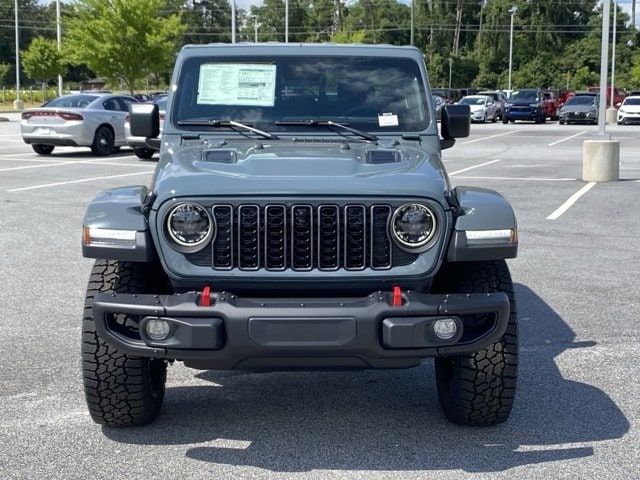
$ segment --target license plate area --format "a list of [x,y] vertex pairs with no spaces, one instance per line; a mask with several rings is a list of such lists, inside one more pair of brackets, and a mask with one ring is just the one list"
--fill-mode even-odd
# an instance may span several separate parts
[[267,347],[300,347],[304,348],[313,347],[328,347],[343,346],[355,340],[356,334],[356,320],[352,317],[312,317],[308,318],[290,317],[253,317],[248,320],[248,330],[249,336],[255,343]]

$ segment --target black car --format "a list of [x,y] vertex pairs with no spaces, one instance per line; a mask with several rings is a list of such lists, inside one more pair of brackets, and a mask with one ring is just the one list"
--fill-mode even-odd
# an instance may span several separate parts
[[518,120],[534,121],[536,123],[545,123],[546,119],[546,112],[543,93],[540,89],[520,89],[512,92],[505,107],[504,115],[502,119],[504,124]]

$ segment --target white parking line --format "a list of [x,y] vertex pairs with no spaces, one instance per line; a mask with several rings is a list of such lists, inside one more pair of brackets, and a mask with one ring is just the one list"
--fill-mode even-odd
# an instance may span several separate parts
[[576,181],[576,178],[556,178],[534,177],[515,177],[493,176],[458,176],[457,179],[470,179],[493,180],[502,180],[525,181],[542,181],[557,182]]
[[548,220],[556,220],[570,208],[579,198],[585,194],[592,188],[596,185],[596,182],[590,182],[585,185],[579,190],[570,197],[559,207],[546,218]]
[[[84,160],[62,161],[64,162],[50,163],[37,165],[33,165],[13,167],[6,168],[0,169],[0,172],[4,172],[20,170],[33,169],[51,167],[55,167],[67,165],[78,164],[92,164],[96,163],[99,164],[101,160],[99,157],[98,159]],[[131,158],[128,156],[126,157],[118,157],[118,159],[126,159]],[[107,165],[110,163],[104,163]]]
[[489,136],[464,142],[461,142],[461,144],[468,144],[481,141],[490,139],[504,136],[519,132],[519,130],[514,130],[508,132]]
[[449,173],[449,176],[457,175],[457,174],[461,173],[475,169],[488,165],[496,163],[502,161],[499,159],[495,159],[497,160],[492,160],[484,163],[469,167],[465,168],[452,172]]
[[64,185],[80,183],[109,179],[125,177],[146,174],[151,174],[153,170],[149,170],[149,171],[107,176],[87,178],[62,182],[51,183],[11,189],[8,189],[7,192],[15,192],[31,190]]
[[553,146],[566,141],[570,140],[579,136],[585,133],[587,133],[587,131],[582,131],[576,134],[548,144],[548,146]]
[[[16,157],[21,156],[19,157],[26,156],[32,156],[36,155],[35,153],[31,152],[29,153],[12,153],[0,154],[0,158],[5,158],[10,157],[8,158]],[[72,147],[62,147],[59,152],[58,151],[58,149],[56,149],[56,153],[62,153],[63,154],[68,153],[77,152],[78,150]]]
[[59,160],[40,158],[5,158],[0,156],[0,161],[16,162],[20,162],[47,163],[64,163],[66,160]]

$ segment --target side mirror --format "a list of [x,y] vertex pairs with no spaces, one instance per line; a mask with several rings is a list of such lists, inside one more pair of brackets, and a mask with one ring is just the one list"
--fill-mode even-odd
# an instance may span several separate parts
[[132,103],[129,108],[130,112],[130,128],[132,136],[148,138],[154,138],[158,137],[160,131],[159,108],[157,104],[150,104]]
[[470,105],[457,104],[459,105],[446,105],[442,108],[441,117],[441,133],[442,137],[446,142],[457,138],[464,138],[469,136],[470,132]]

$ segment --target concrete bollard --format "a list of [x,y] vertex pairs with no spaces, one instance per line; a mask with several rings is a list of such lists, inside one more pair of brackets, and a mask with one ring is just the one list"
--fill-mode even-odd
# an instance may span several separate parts
[[19,111],[23,110],[24,109],[24,105],[22,101],[20,100],[16,100],[13,102],[13,106],[14,110]]
[[618,113],[617,109],[613,108],[608,108],[606,111],[606,123],[609,124],[616,124],[617,122],[617,113]]
[[603,140],[586,140],[583,144],[583,168],[582,177],[583,181],[592,182],[619,181],[619,169],[620,145],[619,141]]

